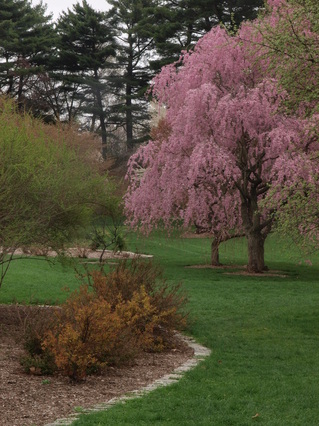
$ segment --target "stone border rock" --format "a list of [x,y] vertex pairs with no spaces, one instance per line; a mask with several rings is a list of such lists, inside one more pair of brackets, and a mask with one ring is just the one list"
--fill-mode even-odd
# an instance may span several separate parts
[[194,339],[180,335],[178,336],[187,343],[194,351],[194,356],[168,374],[167,374],[148,385],[140,389],[138,389],[122,396],[113,398],[106,402],[98,404],[88,409],[84,409],[65,418],[58,419],[52,423],[47,424],[44,426],[69,426],[83,414],[88,414],[100,411],[104,411],[119,403],[124,403],[129,400],[142,397],[146,394],[158,388],[170,385],[179,381],[182,376],[188,371],[194,368],[202,361],[211,354],[211,350],[197,343]]
[[[103,260],[110,259],[125,259],[146,258],[153,259],[153,255],[142,254],[128,251],[119,251],[115,252],[111,250],[104,250],[99,249],[95,250],[85,247],[76,247],[72,248],[68,248],[63,254],[67,257],[75,257],[85,259],[99,259],[103,252]],[[35,256],[49,257],[55,257],[59,254],[55,251],[50,249],[27,249],[17,248],[14,253],[15,255],[19,255],[23,257]]]

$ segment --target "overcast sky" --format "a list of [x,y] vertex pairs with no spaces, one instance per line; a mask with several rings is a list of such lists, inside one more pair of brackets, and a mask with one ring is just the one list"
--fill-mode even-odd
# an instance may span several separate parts
[[[47,11],[54,14],[54,19],[58,18],[61,12],[63,11],[67,11],[68,8],[71,9],[73,4],[77,3],[79,1],[75,0],[44,0],[43,3],[47,5]],[[95,9],[101,11],[105,11],[107,10],[109,5],[108,4],[106,0],[87,0],[87,3]],[[38,3],[37,1],[33,1],[34,4]],[[79,0],[80,3],[82,3],[82,0]]]

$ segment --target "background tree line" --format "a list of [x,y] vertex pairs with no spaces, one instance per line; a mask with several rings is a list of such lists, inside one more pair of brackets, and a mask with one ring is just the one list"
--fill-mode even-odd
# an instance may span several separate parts
[[14,99],[20,110],[26,110],[48,122],[75,122],[80,129],[100,134],[103,158],[107,157],[107,152],[118,148],[120,142],[124,143],[125,151],[132,152],[134,145],[149,139],[150,105],[146,95],[151,78],[159,71],[162,66],[177,60],[183,50],[190,50],[201,36],[220,23],[231,29],[236,29],[242,20],[255,18],[264,0],[109,0],[105,12],[96,11],[84,0],[61,14],[56,22],[47,14],[45,4],[33,5],[30,0],[0,0],[0,92]]

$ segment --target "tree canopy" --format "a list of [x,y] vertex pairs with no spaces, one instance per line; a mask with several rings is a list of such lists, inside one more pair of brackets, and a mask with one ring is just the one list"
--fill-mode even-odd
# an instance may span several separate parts
[[[319,75],[319,52],[318,48],[319,32],[319,6],[315,0],[270,0],[266,11],[259,19],[255,21],[253,27],[247,26],[248,34],[242,33],[242,40],[250,51],[251,58],[260,63],[265,72],[276,79],[279,93],[286,93],[281,104],[281,110],[292,117],[296,115],[307,120],[307,127],[308,137],[313,141],[318,140],[319,129],[318,120],[319,95],[317,82]],[[283,183],[281,190],[287,201],[278,205],[278,198],[273,197],[273,189],[267,198],[267,203],[277,209],[276,224],[283,234],[292,236],[294,241],[311,250],[318,249],[319,232],[318,214],[319,210],[318,177],[318,152],[309,153],[311,161],[306,170],[299,171],[299,179],[295,181],[287,181]]]
[[149,57],[154,47],[153,40],[153,29],[150,24],[153,20],[152,11],[156,2],[153,0],[110,0],[111,9],[109,15],[117,34],[117,68],[111,77],[111,82],[116,89],[115,98],[111,110],[111,121],[115,129],[121,128],[125,131],[127,148],[130,153],[135,144],[144,140],[149,131],[149,105],[145,95],[151,75],[152,76],[149,65]]
[[[76,120],[81,128],[99,133],[102,139],[103,156],[106,157],[106,144],[111,149],[119,144],[122,148],[113,150],[120,152],[126,145],[126,151],[131,152],[135,145],[144,141],[149,137],[150,112],[149,99],[145,96],[149,87],[149,82],[162,64],[171,62],[178,58],[181,49],[190,49],[202,35],[220,22],[229,27],[235,27],[244,19],[254,18],[263,0],[226,0],[221,2],[209,0],[164,0],[109,0],[109,11],[97,11],[84,0],[63,12],[57,22],[53,22],[52,16],[47,14],[44,3],[33,5],[30,0],[10,0],[5,2],[0,0],[0,89],[2,94],[8,94],[16,100],[22,109],[26,108],[36,116],[41,116],[48,122],[69,121]],[[117,36],[116,57],[109,60],[114,51],[113,35]]]
[[[130,184],[126,199],[126,207],[131,225],[149,229],[161,224],[170,227],[180,222],[186,226],[194,224],[208,230],[218,239],[231,237],[234,233],[246,235],[248,243],[248,270],[260,273],[264,268],[264,242],[272,227],[277,209],[288,200],[289,193],[281,190],[284,185],[293,188],[301,177],[310,183],[319,165],[311,160],[319,148],[318,141],[309,130],[309,122],[296,116],[287,116],[281,109],[282,102],[288,95],[278,89],[278,83],[251,55],[251,51],[241,39],[255,30],[246,23],[236,36],[230,36],[226,30],[218,27],[213,29],[197,43],[193,53],[185,53],[178,67],[174,64],[164,67],[159,75],[153,80],[153,94],[166,109],[166,116],[149,144],[140,148],[131,158],[129,172]],[[274,202],[271,206],[263,201],[271,189]]]
[[242,21],[256,18],[258,11],[263,5],[263,0],[226,0],[222,1],[218,0],[165,0],[157,7],[155,12],[156,20],[154,31],[154,38],[156,46],[156,50],[160,58],[156,60],[152,58],[151,63],[155,70],[166,64],[173,62],[178,59],[182,50],[188,50],[192,48],[200,38],[214,27],[222,24],[229,29],[236,31]]
[[[254,34],[250,32],[249,41],[252,45],[253,55],[263,61],[263,66],[267,68],[268,73],[274,76],[285,91],[289,93],[289,97],[284,101],[288,111],[308,116],[318,112],[319,102],[318,82],[319,74],[319,9],[317,0],[269,0],[265,11],[260,19],[256,20],[254,26],[256,30]],[[244,42],[247,37],[243,35]]]

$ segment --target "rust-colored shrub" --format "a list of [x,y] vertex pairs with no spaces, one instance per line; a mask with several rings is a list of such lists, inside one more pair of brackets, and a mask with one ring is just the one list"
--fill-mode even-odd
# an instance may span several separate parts
[[29,352],[33,360],[27,359],[26,366],[38,367],[42,353],[53,361],[57,369],[75,380],[83,379],[86,375],[101,371],[108,365],[118,365],[131,360],[142,350],[161,350],[170,345],[172,336],[176,328],[180,328],[185,325],[186,317],[182,310],[185,303],[185,297],[181,294],[179,285],[170,287],[162,278],[160,270],[150,262],[135,260],[131,262],[127,260],[122,262],[109,273],[96,272],[92,274],[92,285],[82,285],[78,291],[74,292],[62,306],[54,310],[54,321],[50,321],[50,327],[44,329],[41,333],[36,335],[36,341],[29,340],[32,344],[36,343],[36,350]]
[[151,349],[155,349],[154,332],[155,328],[159,325],[160,318],[157,314],[156,309],[152,304],[151,298],[146,292],[143,285],[139,290],[134,292],[131,299],[127,301],[121,301],[116,305],[115,312],[123,319],[130,329],[131,332],[137,339],[138,346],[142,349],[146,350]]
[[48,332],[42,344],[43,348],[49,350],[54,356],[57,367],[70,377],[77,380],[86,376],[89,371],[101,370],[107,364],[106,353],[112,351],[116,343],[117,338],[125,327],[123,320],[114,312],[112,312],[110,304],[103,299],[98,297],[93,293],[89,291],[87,286],[82,286],[79,291],[74,293],[62,307],[59,313],[56,326]]
[[105,366],[112,364],[120,364],[135,357],[139,350],[147,344],[153,327],[152,321],[145,322],[144,318],[152,317],[153,311],[148,296],[142,288],[140,292],[134,294],[132,300],[126,301],[119,299],[116,308],[112,309],[110,303],[95,293],[90,291],[88,286],[82,286],[79,291],[74,293],[62,307],[56,324],[47,334],[42,344],[43,349],[53,354],[57,368],[73,379],[78,380],[93,372],[101,371]]
[[[132,301],[135,294],[139,294],[143,291],[148,296],[151,309],[147,310],[148,315],[139,319],[140,329],[140,333],[152,329],[152,344],[150,336],[146,340],[150,343],[145,348],[159,349],[171,345],[172,337],[176,329],[181,329],[185,327],[187,315],[185,311],[186,301],[186,297],[181,290],[181,284],[170,285],[163,278],[161,269],[150,261],[141,260],[140,258],[136,258],[131,261],[126,259],[122,261],[108,273],[100,271],[96,271],[92,273],[94,291],[101,297],[108,301],[114,310],[117,305],[119,300],[128,301]],[[134,329],[138,328],[137,322]]]

